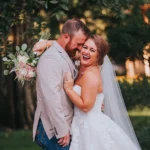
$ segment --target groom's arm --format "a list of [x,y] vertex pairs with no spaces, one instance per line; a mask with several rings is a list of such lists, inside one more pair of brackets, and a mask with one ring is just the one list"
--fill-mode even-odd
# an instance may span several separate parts
[[40,78],[40,84],[43,95],[43,102],[44,102],[47,113],[48,116],[55,132],[55,134],[56,138],[60,138],[66,136],[69,132],[69,128],[68,124],[65,119],[64,116],[61,105],[61,96],[60,91],[62,87],[62,70],[60,66],[60,62],[56,61],[55,57],[53,56],[44,56],[40,62],[38,66],[38,78]]

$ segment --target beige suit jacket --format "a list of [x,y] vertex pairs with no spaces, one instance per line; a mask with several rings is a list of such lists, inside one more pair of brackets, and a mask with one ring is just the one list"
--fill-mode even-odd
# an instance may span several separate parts
[[41,118],[45,131],[49,139],[53,137],[55,134],[56,138],[60,138],[66,135],[70,130],[70,128],[73,116],[73,105],[66,94],[63,87],[63,83],[64,77],[66,72],[70,71],[71,72],[73,77],[75,77],[77,73],[77,72],[74,65],[66,52],[57,42],[53,42],[52,46],[44,52],[44,53],[40,58],[37,68],[36,90],[37,94],[37,106],[34,118],[33,133],[33,141],[34,141],[38,123],[39,119]]

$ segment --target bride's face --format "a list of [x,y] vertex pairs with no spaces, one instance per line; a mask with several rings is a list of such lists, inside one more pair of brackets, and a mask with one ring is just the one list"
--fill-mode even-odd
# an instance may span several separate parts
[[86,66],[97,65],[98,63],[97,59],[98,57],[98,51],[96,46],[92,39],[88,39],[84,44],[81,50],[80,58],[81,62],[81,64]]

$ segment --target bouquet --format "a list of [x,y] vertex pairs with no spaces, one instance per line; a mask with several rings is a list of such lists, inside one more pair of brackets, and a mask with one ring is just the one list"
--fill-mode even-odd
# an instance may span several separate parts
[[[6,68],[4,71],[4,75],[7,75],[13,72],[17,73],[16,74],[15,80],[16,78],[20,83],[21,81],[22,87],[26,81],[29,82],[33,83],[33,82],[36,78],[36,67],[38,63],[39,57],[36,53],[33,53],[32,49],[27,47],[27,44],[23,44],[21,47],[17,46],[16,47],[16,54],[10,53],[2,59]],[[49,38],[50,36],[50,34],[46,32],[41,36],[40,40],[45,40]]]

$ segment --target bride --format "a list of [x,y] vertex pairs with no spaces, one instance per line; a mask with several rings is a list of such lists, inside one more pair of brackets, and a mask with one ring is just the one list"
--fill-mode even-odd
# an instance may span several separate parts
[[[128,116],[121,94],[117,81],[115,80],[115,76],[112,65],[109,59],[106,55],[109,49],[107,42],[97,35],[93,35],[86,41],[81,51],[80,57],[80,61],[81,65],[79,71],[78,77],[74,86],[74,81],[68,72],[64,83],[64,87],[66,92],[70,99],[75,105],[74,110],[74,114],[71,131],[72,131],[72,139],[70,147],[70,150],[139,150],[141,149],[137,140],[133,129]],[[101,106],[104,100],[104,114],[101,110]]]
[[[66,92],[70,99],[74,104],[74,115],[71,129],[72,139],[70,147],[70,150],[141,150],[140,146],[138,142],[128,115],[120,90],[116,77],[113,67],[107,55],[109,48],[108,43],[99,36],[97,35],[92,35],[84,44],[80,54],[80,64],[79,73],[74,85],[74,81],[68,72],[65,78],[64,87]],[[104,110],[102,113],[101,109],[104,102]]]

